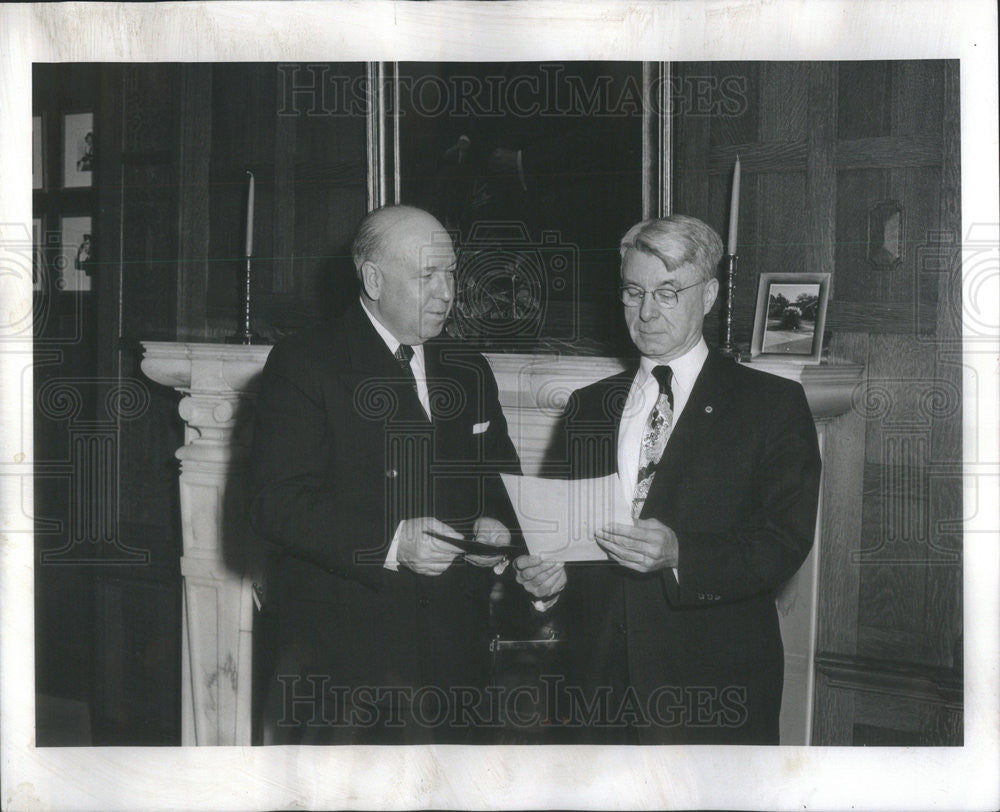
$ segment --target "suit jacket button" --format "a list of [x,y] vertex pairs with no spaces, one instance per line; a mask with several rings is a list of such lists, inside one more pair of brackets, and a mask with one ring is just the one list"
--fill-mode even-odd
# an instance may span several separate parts
[[430,604],[430,600],[425,597],[420,597],[418,600],[418,605],[422,608],[427,608]]
[[623,624],[616,624],[615,628],[618,633],[622,635],[626,635],[626,626]]
[[395,479],[398,475],[398,471],[394,468],[386,470],[386,477],[390,479]]

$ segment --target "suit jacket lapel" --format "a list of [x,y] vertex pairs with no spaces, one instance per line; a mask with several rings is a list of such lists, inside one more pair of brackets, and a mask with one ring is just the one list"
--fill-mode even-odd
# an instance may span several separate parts
[[345,330],[352,370],[358,375],[357,387],[387,387],[400,399],[399,407],[390,419],[427,419],[415,391],[387,346],[370,321],[360,301],[356,301],[344,314]]
[[388,348],[371,323],[360,302],[356,300],[343,316],[352,370],[373,377],[386,377],[399,372],[399,367]]
[[598,397],[588,397],[585,408],[569,416],[567,427],[571,434],[566,439],[572,444],[568,449],[573,468],[583,464],[588,476],[602,476],[618,473],[618,450],[620,425],[625,405],[638,367],[631,363],[627,369],[603,381],[595,393]]
[[725,391],[730,387],[724,364],[734,363],[711,351],[696,381],[682,413],[671,433],[664,453],[659,463],[645,503],[643,514],[650,505],[662,505],[682,478],[690,460],[697,452],[706,435],[711,431],[730,404]]
[[618,450],[620,427],[625,405],[632,385],[638,370],[638,364],[630,363],[626,369],[609,379],[600,404],[602,415],[605,420],[610,417],[609,426],[612,432],[612,454],[613,470],[609,473],[618,473]]

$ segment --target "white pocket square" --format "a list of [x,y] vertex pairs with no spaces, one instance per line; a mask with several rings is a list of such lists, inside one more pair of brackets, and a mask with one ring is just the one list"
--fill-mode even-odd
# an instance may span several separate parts
[[484,421],[486,422],[478,423],[474,424],[472,428],[472,434],[480,434],[486,432],[490,425],[490,421]]

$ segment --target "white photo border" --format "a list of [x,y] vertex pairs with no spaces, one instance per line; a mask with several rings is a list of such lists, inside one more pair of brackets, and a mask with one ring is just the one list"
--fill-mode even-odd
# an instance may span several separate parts
[[[5,336],[0,351],[3,419],[0,423],[0,595],[1,804],[5,808],[116,809],[433,808],[502,809],[545,808],[992,809],[1000,805],[997,652],[1000,630],[998,516],[997,338],[998,206],[996,6],[991,2],[812,2],[808,0],[631,2],[411,3],[385,2],[250,2],[6,4],[0,11],[0,161],[0,265],[10,229],[26,230],[31,220],[31,62],[402,60],[537,60],[541,59],[710,60],[960,59],[961,70],[964,351],[955,360],[963,366],[965,512],[965,746],[953,748],[601,748],[593,747],[247,748],[34,748],[33,557],[30,524],[15,508],[31,504],[31,344]],[[19,299],[32,294],[26,281],[3,295]]]

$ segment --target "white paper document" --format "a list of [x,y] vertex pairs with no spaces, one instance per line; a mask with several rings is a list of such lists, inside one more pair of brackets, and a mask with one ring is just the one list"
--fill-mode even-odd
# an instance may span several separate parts
[[630,506],[626,503],[617,474],[595,479],[563,480],[501,474],[515,509],[529,552],[546,559],[564,561],[604,561],[609,559],[593,538],[595,531],[614,522],[632,524]]

